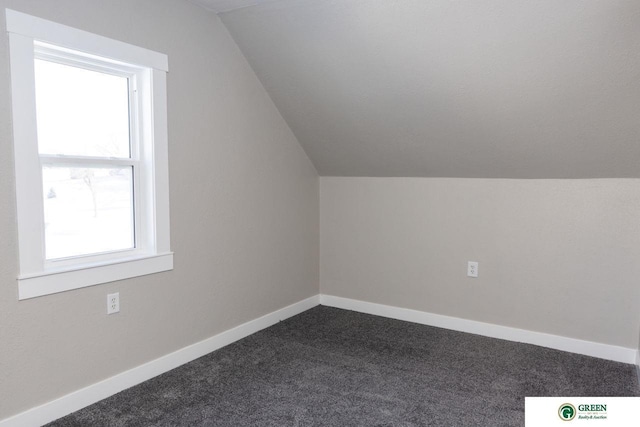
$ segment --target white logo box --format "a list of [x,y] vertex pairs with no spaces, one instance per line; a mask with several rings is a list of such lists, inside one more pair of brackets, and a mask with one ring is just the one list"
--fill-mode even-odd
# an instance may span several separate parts
[[525,397],[525,427],[534,427],[560,426],[569,427],[576,426],[587,427],[591,426],[596,427],[640,427],[640,397]]

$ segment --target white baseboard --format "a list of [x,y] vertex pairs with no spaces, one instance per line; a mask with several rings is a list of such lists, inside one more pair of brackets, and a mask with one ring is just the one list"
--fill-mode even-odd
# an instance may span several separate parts
[[0,421],[0,427],[17,427],[40,426],[64,416],[117,393],[189,362],[275,324],[280,321],[296,315],[316,306],[320,303],[317,295],[304,300],[243,324],[202,341],[179,350],[94,384],[37,407]]
[[631,364],[638,363],[636,360],[638,351],[633,349],[564,337],[475,321],[424,312],[414,310],[327,295],[320,295],[320,304],[322,305],[411,322],[490,337],[536,345],[579,354]]
[[217,335],[149,362],[11,417],[0,421],[0,427],[19,427],[40,426],[57,419],[198,358],[275,324],[280,321],[299,314],[320,304],[333,307],[458,331],[518,342],[522,342],[590,356],[626,363],[636,364],[640,382],[640,354],[638,350],[586,341],[452,317],[385,305],[327,295],[316,295],[221,333]]

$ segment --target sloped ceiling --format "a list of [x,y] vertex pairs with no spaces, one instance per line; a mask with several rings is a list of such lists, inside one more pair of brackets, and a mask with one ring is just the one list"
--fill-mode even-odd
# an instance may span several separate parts
[[233,10],[257,5],[269,2],[277,1],[279,0],[189,0],[207,9],[216,13],[228,12]]
[[519,178],[640,177],[640,0],[280,0],[221,14],[222,19],[322,176],[400,176]]

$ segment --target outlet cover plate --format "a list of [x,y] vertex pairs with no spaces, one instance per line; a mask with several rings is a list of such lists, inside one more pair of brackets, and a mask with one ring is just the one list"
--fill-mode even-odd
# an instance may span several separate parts
[[478,265],[479,263],[475,261],[468,261],[467,275],[468,277],[477,278],[478,276]]
[[118,293],[108,294],[107,297],[107,314],[112,314],[116,313],[120,311],[119,296],[119,291]]

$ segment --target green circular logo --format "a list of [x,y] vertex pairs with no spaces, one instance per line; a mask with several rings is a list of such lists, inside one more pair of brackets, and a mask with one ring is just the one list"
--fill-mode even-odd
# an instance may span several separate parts
[[573,405],[569,403],[565,403],[560,406],[558,410],[558,414],[560,418],[564,421],[570,421],[575,418],[576,414],[576,409]]

